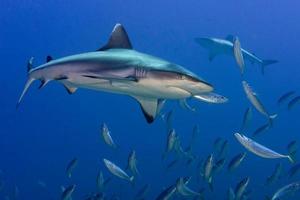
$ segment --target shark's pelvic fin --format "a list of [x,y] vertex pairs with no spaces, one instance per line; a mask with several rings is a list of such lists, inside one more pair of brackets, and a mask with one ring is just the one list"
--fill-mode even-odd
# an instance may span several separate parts
[[45,85],[51,80],[41,80],[41,85],[40,83],[39,89],[43,89],[41,88],[45,87]]
[[132,46],[126,31],[122,25],[118,23],[119,24],[116,24],[112,32],[108,42],[106,45],[99,49],[97,50],[100,51],[104,51],[109,49],[118,48],[128,49],[132,49]]
[[158,99],[151,98],[141,97],[134,96],[135,99],[139,102],[144,115],[148,123],[152,123],[156,117],[156,116],[158,112]]
[[64,84],[64,86],[68,93],[71,94],[75,93],[78,88],[74,87]]

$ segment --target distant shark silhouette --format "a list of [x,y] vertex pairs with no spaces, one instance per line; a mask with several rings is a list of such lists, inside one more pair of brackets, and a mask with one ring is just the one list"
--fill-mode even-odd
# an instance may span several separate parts
[[[225,54],[234,56],[234,47],[233,49],[234,43],[233,45],[234,40],[234,36],[230,35],[228,35],[225,39],[215,38],[203,37],[195,38],[196,43],[197,43],[208,50],[209,52],[209,60],[211,61],[218,55]],[[274,64],[278,62],[277,60],[263,60],[257,57],[257,56],[242,48],[241,50],[243,55],[244,59],[249,61],[252,63],[256,63],[260,65],[261,65],[261,71],[263,75],[265,71],[265,67],[268,65]]]
[[44,87],[49,81],[54,80],[58,81],[63,84],[70,94],[74,93],[79,88],[84,88],[109,92],[128,95],[134,98],[139,102],[148,123],[152,123],[163,105],[163,102],[168,99],[183,100],[190,97],[194,97],[201,100],[201,94],[209,94],[213,89],[212,85],[204,81],[193,73],[180,66],[150,55],[141,53],[132,49],[131,43],[125,30],[121,24],[116,24],[112,32],[108,43],[97,51],[74,55],[54,60],[48,55],[46,63],[36,68],[32,69],[32,59],[28,65],[28,79],[18,102],[17,107],[28,89],[34,80],[40,80],[41,84],[40,88]]

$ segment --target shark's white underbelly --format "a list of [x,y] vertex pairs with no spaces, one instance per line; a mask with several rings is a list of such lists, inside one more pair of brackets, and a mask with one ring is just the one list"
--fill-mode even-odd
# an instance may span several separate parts
[[117,80],[112,80],[98,79],[98,80],[87,78],[80,78],[80,80],[73,79],[69,79],[68,82],[63,82],[63,84],[70,85],[74,87],[90,89],[95,90],[108,92],[128,95],[131,96],[137,96],[153,98],[160,99],[179,99],[191,97],[191,93],[166,81],[159,81],[151,79],[145,79],[137,81]]

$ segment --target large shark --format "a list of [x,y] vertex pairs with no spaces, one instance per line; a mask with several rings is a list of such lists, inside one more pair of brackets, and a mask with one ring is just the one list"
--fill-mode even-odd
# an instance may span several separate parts
[[54,60],[50,57],[46,58],[48,62],[35,68],[30,67],[33,63],[29,62],[28,75],[28,79],[26,83],[17,105],[19,105],[26,92],[34,80],[40,80],[41,84],[40,88],[44,87],[50,80],[55,80],[63,84],[70,94],[74,93],[79,88],[84,88],[128,95],[134,98],[139,102],[148,123],[152,123],[162,107],[164,101],[168,99],[181,100],[192,97],[200,99],[201,93],[206,95],[213,90],[213,86],[201,79],[196,75],[188,70],[180,66],[156,57],[133,50],[128,36],[125,30],[121,24],[116,24],[106,45],[96,51],[69,56]]
[[[205,48],[209,51],[209,60],[211,61],[218,55],[225,54],[234,56],[234,38],[232,35],[228,35],[225,39],[218,38],[200,37],[195,39],[196,42],[200,45]],[[260,65],[261,65],[261,70],[262,74],[264,74],[265,68],[267,65],[273,64],[279,62],[276,60],[264,60],[259,58],[254,54],[242,48],[241,50],[243,55],[244,59],[249,61],[252,63],[256,63]]]

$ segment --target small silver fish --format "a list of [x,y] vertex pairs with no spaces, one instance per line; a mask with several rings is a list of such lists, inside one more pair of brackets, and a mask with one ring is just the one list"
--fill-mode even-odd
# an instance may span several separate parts
[[150,189],[150,185],[148,184],[145,185],[139,190],[135,196],[135,198],[133,199],[138,200],[142,200],[146,198],[147,194],[148,193]]
[[197,111],[196,110],[196,108],[189,105],[186,99],[183,99],[179,100],[179,105],[183,108],[193,112]]
[[79,159],[75,158],[71,160],[67,166],[66,171],[67,176],[70,178],[71,178],[72,174],[72,173],[74,169],[77,165],[78,164],[78,160]]
[[221,140],[218,145],[215,142],[214,147],[214,155],[216,155],[216,157],[220,159],[221,158],[223,158],[226,154],[228,150],[228,141],[226,140],[221,139]]
[[275,118],[276,118],[277,114],[271,115],[267,112],[260,100],[258,99],[257,95],[252,89],[249,84],[245,81],[242,81],[242,84],[247,97],[252,104],[256,109],[258,111],[268,119],[271,125],[272,120]]
[[235,200],[235,194],[234,190],[230,187],[227,192],[227,200]]
[[247,127],[249,124],[252,118],[252,110],[250,107],[246,109],[244,114],[242,124],[240,130],[240,132],[244,132]]
[[279,200],[279,198],[282,198],[280,197],[291,195],[298,191],[300,188],[300,182],[295,182],[290,184],[289,184],[281,188],[276,192],[275,193],[272,197],[271,200],[277,200],[275,199]]
[[240,153],[238,154],[232,158],[228,165],[228,170],[232,172],[234,170],[239,166],[244,159],[246,155],[246,153]]
[[268,177],[267,178],[265,184],[266,185],[270,185],[279,179],[282,173],[283,168],[282,163],[278,163],[275,167],[274,172]]
[[294,98],[288,103],[288,110],[291,110],[294,106],[300,102],[300,96],[298,96]]
[[290,91],[286,93],[285,93],[278,99],[277,104],[280,105],[287,101],[287,99],[291,97],[291,96],[295,94],[295,91]]
[[102,192],[104,188],[104,180],[105,182],[102,171],[99,171],[99,172],[96,179],[96,183],[98,191]]
[[177,141],[177,137],[176,133],[174,129],[171,129],[169,133],[168,134],[167,139],[165,152],[163,154],[162,158],[164,159],[168,153],[174,150],[175,148],[176,143]]
[[211,93],[206,93],[195,95],[193,96],[196,98],[208,103],[220,104],[225,103],[228,101],[228,98],[225,97],[221,95],[215,93],[209,92]]
[[104,122],[102,125],[102,137],[105,143],[109,146],[115,148],[117,147],[112,138],[109,130],[106,124]]
[[110,172],[114,175],[122,179],[126,180],[130,182],[133,182],[134,178],[134,176],[129,177],[127,173],[119,167],[112,162],[106,159],[103,159],[105,165]]
[[70,185],[70,186],[64,189],[63,190],[61,197],[61,200],[70,200],[73,193],[75,189],[76,185]]
[[244,194],[247,187],[249,183],[250,179],[248,176],[247,178],[245,178],[238,183],[235,190],[235,200],[239,200],[242,199],[243,195]]
[[137,169],[137,165],[136,152],[133,150],[129,155],[128,159],[128,163],[127,168],[128,169],[135,175],[139,174],[138,170]]
[[219,160],[214,164],[213,169],[213,174],[215,174],[219,172],[224,166],[226,161],[223,157],[222,159]]
[[240,69],[242,75],[244,73],[244,69],[245,65],[242,51],[240,42],[238,38],[239,37],[235,37],[234,41],[233,42],[233,46],[234,56],[237,63]]
[[194,191],[187,187],[188,186],[184,183],[184,179],[183,178],[179,178],[176,183],[176,188],[177,192],[183,196],[199,196],[200,194]]
[[[176,184],[174,184],[170,186],[163,190],[155,199],[156,200],[171,200],[175,193],[177,189],[176,188]],[[187,177],[185,178],[184,179],[184,183],[187,184],[189,184],[187,183],[191,180],[189,179],[191,178]]]
[[206,180],[211,188],[212,190],[212,174],[214,163],[214,159],[212,154],[208,156],[204,165],[204,175],[203,173],[204,180]]
[[264,146],[241,134],[237,133],[234,134],[236,138],[246,149],[255,154],[261,157],[266,158],[274,159],[279,158],[288,158],[292,163],[294,162],[289,155],[283,155],[276,152]]
[[267,124],[264,124],[256,129],[252,134],[253,137],[255,137],[268,130],[271,128],[271,124],[269,123],[265,123]]

